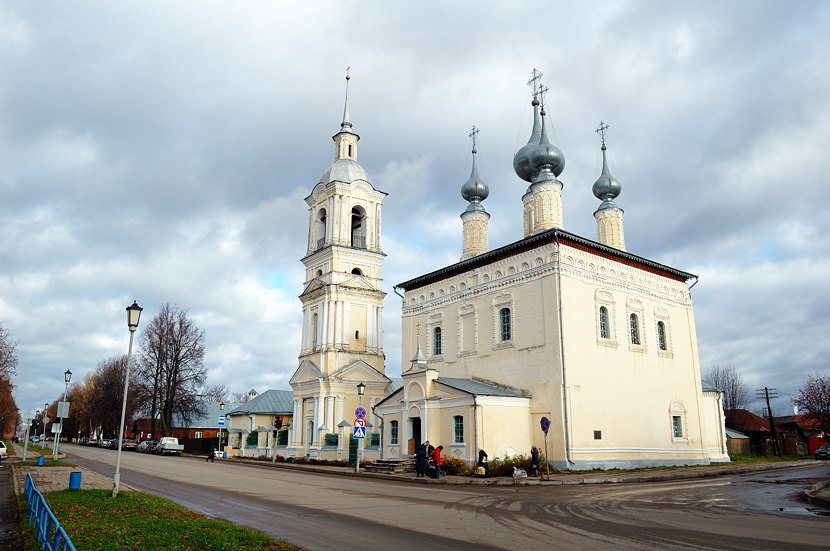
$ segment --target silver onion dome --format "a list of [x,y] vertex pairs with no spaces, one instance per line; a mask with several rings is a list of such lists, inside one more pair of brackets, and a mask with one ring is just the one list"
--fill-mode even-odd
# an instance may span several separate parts
[[538,144],[529,153],[528,158],[531,166],[537,173],[546,168],[550,170],[555,176],[559,176],[564,170],[565,162],[564,156],[559,148],[550,143],[548,139],[545,127],[545,113],[543,108],[542,113],[541,136]]
[[532,101],[532,105],[534,109],[534,118],[532,132],[529,140],[526,145],[521,148],[515,153],[513,163],[514,171],[524,181],[531,182],[537,171],[530,165],[529,154],[538,144],[541,137],[541,127],[539,119],[539,109],[540,101],[535,96]]
[[477,151],[473,148],[473,160],[471,174],[469,178],[461,188],[461,194],[463,198],[471,203],[467,210],[471,210],[474,204],[478,204],[478,208],[472,210],[484,210],[480,203],[489,196],[489,189],[485,182],[480,177],[477,171],[476,162],[476,155]]
[[621,185],[611,174],[607,166],[606,149],[604,142],[601,148],[603,157],[603,163],[601,175],[592,186],[593,193],[597,198],[602,200],[599,210],[607,208],[615,208],[614,199],[620,195],[621,191]]

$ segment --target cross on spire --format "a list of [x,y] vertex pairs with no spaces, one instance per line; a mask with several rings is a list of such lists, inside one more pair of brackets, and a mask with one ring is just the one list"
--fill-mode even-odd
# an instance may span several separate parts
[[472,152],[475,153],[477,152],[476,145],[476,137],[479,132],[479,129],[474,126],[476,125],[473,125],[472,129],[469,135],[472,141]]
[[610,126],[602,121],[601,121],[598,128],[594,131],[599,134],[600,134],[601,138],[601,142],[603,147],[605,146],[605,137],[606,131]]
[[539,94],[538,89],[542,87],[540,81],[543,76],[541,72],[534,68],[531,74],[531,78],[527,81],[527,85],[532,87],[534,98]]

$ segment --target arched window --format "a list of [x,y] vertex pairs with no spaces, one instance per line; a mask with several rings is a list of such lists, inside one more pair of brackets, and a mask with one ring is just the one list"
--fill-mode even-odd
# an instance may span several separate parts
[[433,331],[433,355],[442,355],[442,327],[435,327]]
[[353,268],[351,272],[352,274],[357,275],[363,275],[362,270],[361,272],[360,268]]
[[640,336],[639,321],[637,315],[632,313],[630,316],[630,340],[631,344],[637,345],[641,344]]
[[657,326],[657,331],[658,345],[659,349],[664,351],[667,350],[667,346],[665,325],[663,321],[658,321]]
[[390,424],[390,444],[398,444],[399,434],[399,422],[396,420],[392,420]]
[[326,238],[326,210],[322,207],[318,212],[316,218],[314,228],[314,234],[316,241],[316,249],[320,249],[324,246]]
[[605,306],[601,306],[599,312],[599,319],[600,337],[604,339],[610,339],[610,333],[608,315],[608,310]]
[[365,214],[361,207],[354,207],[351,212],[351,245],[355,248],[366,249],[366,239]]
[[454,443],[464,443],[464,425],[463,416],[454,416]]
[[503,308],[499,311],[500,323],[500,340],[505,341],[511,340],[512,336],[511,327],[511,312],[509,308]]

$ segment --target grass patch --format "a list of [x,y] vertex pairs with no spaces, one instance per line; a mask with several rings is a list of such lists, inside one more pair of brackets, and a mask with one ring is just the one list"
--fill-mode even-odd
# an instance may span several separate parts
[[159,550],[242,550],[303,551],[303,549],[271,538],[258,532],[223,521],[210,519],[163,498],[139,492],[121,491],[116,499],[112,499],[110,490],[66,490],[50,493],[45,496],[49,506],[70,536],[77,549],[92,549],[104,551],[133,549],[137,548]]
[[[730,456],[731,464],[749,464],[758,463],[781,462],[789,462],[810,459],[813,457],[809,456],[801,456],[797,455],[791,456],[773,456],[744,454],[734,454],[736,455]],[[712,465],[724,465],[728,463],[715,463]]]

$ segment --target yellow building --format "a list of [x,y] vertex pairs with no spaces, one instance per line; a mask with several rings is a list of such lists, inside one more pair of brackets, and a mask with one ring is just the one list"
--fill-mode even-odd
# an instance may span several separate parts
[[531,445],[547,451],[549,463],[562,469],[622,468],[656,465],[704,464],[728,460],[720,392],[702,386],[690,287],[697,281],[694,275],[626,252],[622,211],[613,201],[622,190],[605,163],[605,125],[601,123],[603,170],[592,190],[601,203],[595,214],[598,236],[596,242],[563,230],[560,174],[564,167],[564,155],[548,141],[540,87],[533,90],[534,125],[529,142],[514,156],[514,170],[529,186],[523,197],[524,238],[491,251],[486,250],[488,215],[482,206],[489,193],[475,167],[475,141],[472,173],[461,194],[471,204],[463,214],[462,261],[397,285],[402,292],[403,386],[382,400],[374,410],[383,420],[382,455],[387,458],[407,456],[423,441],[445,445],[445,454],[471,463],[482,448],[492,457],[529,453]]

